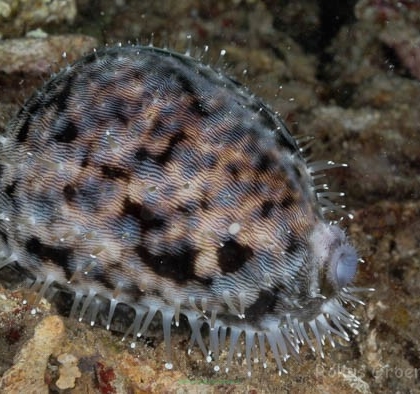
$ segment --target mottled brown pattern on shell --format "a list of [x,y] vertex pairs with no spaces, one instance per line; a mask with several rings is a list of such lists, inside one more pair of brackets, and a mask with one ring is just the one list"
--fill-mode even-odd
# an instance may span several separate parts
[[237,83],[189,57],[149,47],[110,48],[88,56],[62,71],[29,100],[8,128],[1,147],[0,214],[0,232],[13,260],[42,280],[53,280],[82,296],[95,294],[109,300],[115,297],[133,307],[139,317],[145,307],[169,312],[164,324],[169,324],[177,307],[191,319],[191,313],[217,312],[217,327],[223,322],[232,326],[261,330],[286,317],[309,321],[322,313],[321,308],[327,301],[318,295],[319,290],[335,297],[340,290],[328,266],[335,251],[345,250],[335,258],[353,262],[355,256],[342,231],[325,223],[314,191],[311,174],[297,146],[279,117]]
[[[237,271],[245,262],[252,267],[257,283],[263,280],[257,261],[231,261],[235,269],[229,269],[229,262],[221,264],[217,257],[222,244],[232,238],[238,247],[247,247],[256,252],[270,250],[276,254],[286,251],[291,241],[278,233],[290,231],[294,243],[298,237],[304,242],[318,216],[308,179],[298,179],[291,168],[305,166],[296,147],[292,150],[277,143],[271,130],[264,129],[262,115],[266,110],[255,113],[249,111],[250,99],[242,89],[221,76],[212,96],[205,90],[213,71],[197,64],[203,92],[194,91],[179,63],[195,64],[191,59],[170,57],[147,49],[138,56],[133,49],[92,57],[65,71],[38,94],[39,98],[29,103],[10,131],[20,130],[20,139],[12,147],[14,160],[24,163],[32,170],[18,176],[18,185],[15,193],[30,194],[32,200],[51,204],[49,213],[34,225],[28,225],[27,233],[35,234],[42,244],[57,248],[70,248],[74,256],[64,270],[65,280],[69,280],[77,266],[77,261],[87,261],[97,248],[102,249],[98,254],[97,286],[100,291],[102,281],[109,288],[116,287],[120,278],[140,288],[139,277],[150,290],[167,291],[167,303],[176,296],[186,303],[188,296],[206,293],[211,308],[220,309],[220,297],[205,285],[213,281],[224,283],[222,266],[231,273],[238,275],[238,285],[229,289],[234,295],[245,290],[253,300],[252,290],[241,286]],[[145,261],[157,256],[175,256],[178,250],[181,256],[190,256],[192,261],[178,261],[173,272],[162,270],[156,276],[156,269]],[[139,72],[143,63],[148,69],[155,59],[168,62],[159,89],[150,86],[150,78],[162,78],[161,71]],[[119,219],[125,217],[144,228],[126,234],[118,226]],[[242,227],[237,235],[228,234],[229,225],[237,222]],[[17,209],[18,220],[24,221],[33,213]],[[262,216],[264,200],[272,204],[270,215]],[[46,268],[37,262],[32,264],[35,271],[43,272]],[[274,118],[281,133],[287,133],[280,121]],[[63,263],[53,261],[52,270],[58,270]],[[78,280],[88,286],[91,280],[89,276]],[[149,163],[146,171],[140,167],[145,162]],[[52,265],[44,256],[43,264]],[[18,244],[24,244],[26,239],[18,239]],[[42,100],[42,105],[36,105],[37,100]],[[129,264],[114,264],[123,261]]]

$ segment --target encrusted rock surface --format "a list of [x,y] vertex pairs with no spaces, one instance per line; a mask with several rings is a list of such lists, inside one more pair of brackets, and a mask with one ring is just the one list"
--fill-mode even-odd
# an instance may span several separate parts
[[26,342],[15,357],[13,366],[4,373],[0,381],[0,390],[5,393],[33,393],[35,394],[48,393],[48,386],[44,379],[44,375],[50,355],[52,354],[61,342],[64,336],[64,324],[60,317],[52,315],[44,318],[35,328],[32,338]]
[[0,0],[0,38],[18,37],[41,27],[55,27],[63,23],[71,25],[77,14],[76,0],[61,0],[57,1],[41,0]]
[[48,76],[57,67],[57,63],[62,66],[67,62],[71,63],[84,54],[90,51],[98,45],[98,41],[92,37],[81,35],[63,35],[51,36],[53,35],[42,38],[20,38],[0,40],[0,72],[9,75],[22,73],[26,76],[41,76],[39,75]]

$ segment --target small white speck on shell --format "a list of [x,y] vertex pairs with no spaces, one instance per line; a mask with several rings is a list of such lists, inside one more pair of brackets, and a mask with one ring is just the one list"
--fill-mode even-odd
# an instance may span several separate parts
[[229,226],[228,231],[230,235],[234,235],[238,234],[241,229],[241,225],[239,223],[235,222]]

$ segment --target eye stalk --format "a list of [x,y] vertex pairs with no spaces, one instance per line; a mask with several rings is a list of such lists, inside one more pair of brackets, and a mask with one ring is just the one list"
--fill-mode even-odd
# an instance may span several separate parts
[[322,287],[322,294],[327,294],[331,291],[334,293],[349,285],[353,280],[356,274],[358,262],[358,256],[355,248],[350,244],[345,232],[336,225],[331,225],[324,223],[319,223],[314,228],[309,240],[309,245],[311,252],[310,258],[312,262],[316,262],[317,269],[314,273],[314,277],[322,272],[320,279],[314,279],[312,285],[315,292]]
[[342,288],[347,286],[354,278],[356,273],[358,261],[357,253],[354,247],[347,243],[345,243],[336,247],[336,249],[332,252],[329,264],[329,278],[331,283],[337,288]]

